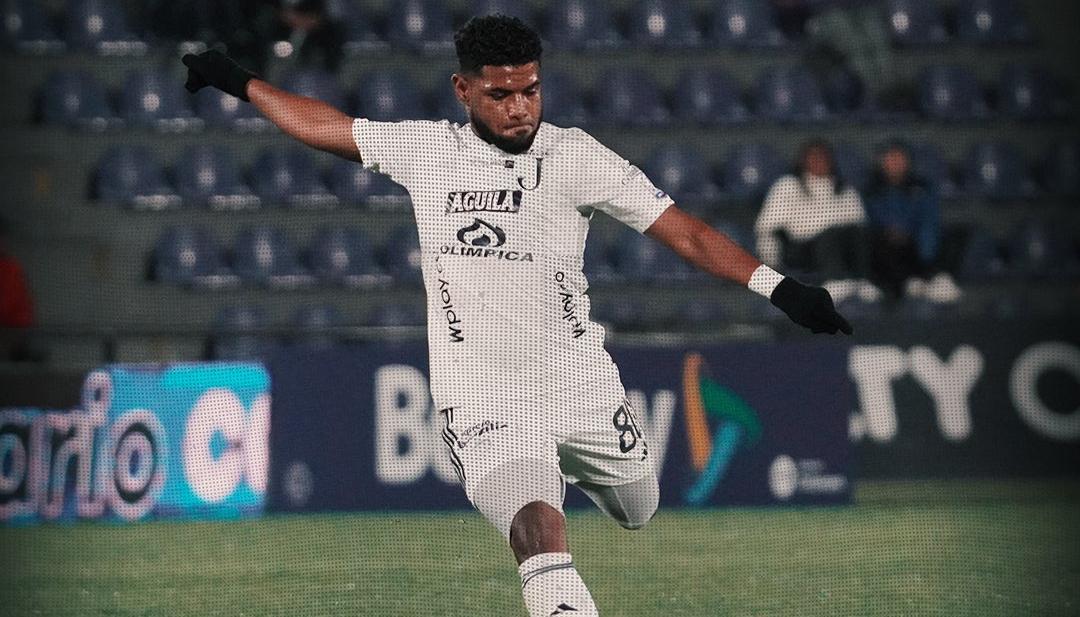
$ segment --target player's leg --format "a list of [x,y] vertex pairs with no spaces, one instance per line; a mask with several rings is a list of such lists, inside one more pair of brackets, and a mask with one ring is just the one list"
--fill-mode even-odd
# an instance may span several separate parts
[[549,617],[566,613],[584,617],[597,615],[594,602],[573,564],[568,549],[562,505],[566,487],[558,467],[558,457],[553,440],[540,438],[536,427],[519,427],[512,421],[493,422],[490,426],[500,426],[472,439],[461,439],[456,436],[469,434],[477,419],[467,414],[449,412],[445,434],[453,455],[460,462],[467,496],[473,504],[506,538],[518,561],[524,601],[531,617]]
[[634,530],[644,527],[656,513],[659,502],[659,484],[655,473],[648,473],[646,476],[624,484],[612,486],[601,485],[580,480],[575,485],[589,496],[592,501],[604,512],[624,528]]

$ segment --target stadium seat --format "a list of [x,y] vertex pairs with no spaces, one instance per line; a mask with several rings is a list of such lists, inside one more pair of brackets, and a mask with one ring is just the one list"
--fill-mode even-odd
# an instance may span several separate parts
[[472,15],[482,16],[486,15],[501,14],[518,18],[529,25],[535,27],[537,23],[535,17],[527,4],[517,0],[476,0],[473,4],[473,10]]
[[730,322],[731,318],[730,312],[722,299],[715,298],[701,299],[696,298],[682,303],[676,308],[675,313],[680,326],[696,329],[718,328]]
[[1080,269],[1075,252],[1068,237],[1061,226],[1053,226],[1044,220],[1028,219],[1019,225],[1009,236],[1006,241],[1009,274],[1024,280],[1035,278],[1063,279],[1075,275]]
[[1059,89],[1051,75],[1040,67],[1012,64],[1002,70],[998,90],[998,110],[1010,117],[1025,120],[1043,120],[1062,117],[1068,114],[1069,106],[1067,102],[1061,99]]
[[662,147],[651,154],[643,168],[646,174],[658,188],[668,193],[677,203],[715,199],[718,191],[706,162],[700,153],[686,147],[671,145]]
[[638,68],[626,68],[618,67],[605,73],[605,78],[597,91],[593,93],[592,115],[595,122],[621,126],[652,126],[663,125],[670,121],[670,114],[666,107],[656,84],[648,73]]
[[872,176],[873,168],[871,162],[859,148],[848,142],[833,143],[832,147],[838,175],[842,180],[860,191],[866,189]]
[[434,109],[435,114],[430,116],[430,119],[437,120],[448,120],[457,124],[464,125],[468,123],[469,119],[463,105],[457,99],[453,88],[448,84],[444,83],[440,83],[432,94],[435,102]]
[[680,121],[700,124],[733,123],[746,121],[749,115],[741,96],[739,85],[731,75],[720,69],[691,68],[681,74],[675,86],[673,97],[674,113]]
[[564,127],[576,127],[587,126],[591,120],[581,85],[570,75],[557,69],[545,69],[543,69],[541,89],[545,121]]
[[729,47],[765,47],[782,45],[787,41],[776,25],[775,18],[768,3],[757,0],[719,0],[714,5],[711,26],[711,38],[719,45]]
[[1015,146],[1006,142],[982,142],[972,146],[965,159],[962,170],[962,188],[969,196],[994,200],[1009,200],[1029,198],[1034,195],[1034,185],[1030,178],[1023,158]]
[[355,94],[353,115],[379,121],[396,121],[421,118],[428,116],[423,109],[421,93],[413,81],[405,73],[379,70],[366,74],[359,81],[360,86]]
[[382,327],[421,327],[426,325],[426,307],[422,302],[402,302],[382,304],[375,309],[369,319],[371,325]]
[[868,94],[867,89],[857,73],[846,67],[835,67],[827,72],[823,79],[822,88],[828,112],[841,117],[858,120],[860,116],[869,117],[872,112],[876,112],[872,99]]
[[665,283],[686,281],[696,274],[691,266],[669,248],[653,239],[629,228],[623,228],[613,245],[612,256],[616,267],[622,279],[631,282]]
[[324,283],[354,286],[366,286],[388,282],[386,275],[379,271],[375,263],[372,245],[366,235],[361,230],[336,226],[326,226],[317,231],[307,251],[307,259],[311,272]]
[[765,144],[747,144],[734,147],[729,152],[723,167],[723,192],[733,198],[756,203],[762,198],[774,180],[783,174],[785,165],[775,149]]
[[953,65],[936,65],[925,68],[919,78],[919,110],[927,117],[937,120],[965,120],[985,117],[987,113],[987,105],[982,91],[974,74],[966,68]]
[[296,253],[285,234],[279,229],[270,226],[258,225],[243,228],[237,235],[231,250],[233,272],[240,278],[241,282],[276,287],[296,287],[314,283],[315,279],[301,267]]
[[31,54],[50,53],[64,50],[64,43],[59,38],[49,22],[48,16],[39,5],[37,0],[7,0],[0,8],[0,17],[3,21],[2,49]]
[[1074,197],[1080,195],[1080,140],[1059,141],[1049,148],[1042,160],[1040,167],[1040,173],[1043,187],[1053,195]]
[[986,229],[980,226],[972,229],[965,240],[959,267],[957,274],[961,281],[972,282],[984,282],[999,278],[1005,273],[1004,251],[1001,242]]
[[381,262],[383,269],[391,275],[395,283],[408,284],[420,283],[422,279],[421,270],[421,252],[417,228],[411,224],[399,228],[389,234],[387,241],[381,252]]
[[630,39],[635,45],[665,48],[675,48],[696,46],[701,44],[702,36],[695,24],[689,6],[683,2],[667,0],[639,0],[632,8],[629,14],[629,27]]
[[254,331],[268,327],[269,323],[265,312],[262,308],[248,305],[223,307],[214,318],[211,356],[218,360],[265,360],[276,348],[272,337],[253,333]]
[[225,210],[255,208],[260,205],[260,199],[242,182],[234,154],[228,147],[206,144],[190,145],[182,151],[175,169],[176,187],[185,203],[202,205]]
[[385,49],[388,45],[386,41],[379,37],[373,26],[373,21],[368,14],[359,7],[357,0],[325,0],[325,8],[327,15],[341,26],[344,34],[344,49],[350,53],[362,52]]
[[324,102],[344,112],[346,106],[346,97],[336,77],[331,73],[317,69],[299,69],[291,72],[282,79],[280,87],[289,92],[302,96],[313,98]]
[[340,340],[340,335],[326,330],[339,327],[345,324],[345,319],[339,310],[333,304],[315,304],[302,306],[294,312],[291,325],[297,329],[297,335],[293,338],[293,342],[311,348],[325,349],[334,345]]
[[886,9],[887,27],[895,43],[906,46],[921,46],[945,43],[947,39],[944,15],[939,4],[934,0],[889,0]]
[[254,105],[215,88],[203,88],[194,95],[196,113],[206,123],[216,127],[242,131],[265,130],[273,126],[269,121],[260,114]]
[[353,161],[339,159],[334,162],[330,170],[329,179],[330,190],[343,204],[383,209],[407,209],[411,203],[409,194],[404,188],[385,175],[368,170]]
[[1030,42],[1031,34],[1026,19],[1015,0],[962,0],[956,8],[957,33],[960,39],[970,43],[985,44],[1005,44]]
[[781,67],[767,70],[759,77],[755,91],[756,112],[760,116],[779,122],[806,122],[823,120],[828,113],[820,87],[813,75],[806,69],[799,67]]
[[222,265],[221,252],[212,235],[204,227],[192,226],[180,226],[167,228],[157,240],[152,258],[152,276],[155,281],[167,284],[212,288],[222,287],[236,283],[237,279]]
[[65,37],[67,43],[72,49],[94,51],[103,55],[126,54],[142,54],[147,50],[146,44],[135,37],[128,29],[125,15],[119,4],[112,0],[71,0],[68,4],[65,13]]
[[622,42],[621,38],[616,30],[615,25],[604,3],[593,0],[554,0],[547,4],[544,35],[555,47],[563,50],[619,46]]
[[253,189],[265,205],[284,205],[292,207],[322,207],[336,205],[337,199],[323,183],[310,154],[298,146],[286,146],[281,148],[271,147],[263,150],[258,157],[251,171]]
[[927,182],[942,197],[948,198],[955,197],[958,191],[957,185],[953,178],[949,163],[939,147],[932,143],[918,143],[910,145],[913,174]]
[[433,51],[449,48],[453,43],[453,33],[450,15],[443,2],[431,0],[402,0],[392,3],[387,24],[387,39],[392,46],[410,49]]
[[45,123],[98,130],[102,130],[114,125],[119,120],[109,108],[105,87],[85,71],[73,70],[53,71],[49,74],[39,96],[42,119]]
[[628,301],[622,298],[616,299],[601,298],[592,302],[590,312],[590,318],[593,322],[598,323],[608,330],[623,331],[632,331],[642,329],[647,321],[649,312],[640,302]]
[[179,81],[171,74],[156,70],[137,70],[128,74],[125,79],[120,104],[121,117],[133,126],[148,127],[166,131],[176,131],[202,128],[203,121],[195,116],[189,105],[189,97]]
[[94,197],[107,202],[114,202],[139,209],[158,210],[181,205],[181,198],[166,182],[162,168],[147,146],[114,145],[108,148],[97,165],[94,189]]
[[588,281],[592,284],[599,283],[603,284],[617,282],[621,275],[615,267],[611,244],[605,237],[599,234],[590,234],[586,241],[583,259],[583,271]]

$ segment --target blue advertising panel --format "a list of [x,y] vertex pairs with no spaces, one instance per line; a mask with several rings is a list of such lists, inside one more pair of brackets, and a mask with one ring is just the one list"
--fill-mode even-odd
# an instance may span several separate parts
[[171,517],[228,518],[261,513],[264,503],[269,455],[267,446],[270,423],[269,375],[260,364],[212,363],[163,365],[111,365],[89,373],[84,383],[81,409],[58,411],[27,409],[0,409],[0,520],[11,523],[88,518],[122,520]]
[[[638,412],[661,483],[661,505],[690,506],[844,503],[850,500],[848,418],[855,396],[846,372],[847,348],[827,342],[789,345],[738,344],[686,349],[610,346],[631,403]],[[275,408],[271,433],[271,469],[267,508],[276,511],[376,510],[469,508],[441,435],[442,423],[433,410],[428,387],[426,344],[414,343],[283,349],[271,362]],[[582,493],[567,491],[568,507],[589,503]]]

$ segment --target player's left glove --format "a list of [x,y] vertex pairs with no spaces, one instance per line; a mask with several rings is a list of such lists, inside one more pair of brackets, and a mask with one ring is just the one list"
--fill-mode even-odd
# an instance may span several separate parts
[[206,86],[212,86],[245,101],[249,101],[246,91],[247,82],[258,76],[254,73],[245,69],[239,65],[231,58],[217,49],[210,49],[197,55],[193,54],[187,54],[182,57],[182,61],[188,68],[188,75],[185,87],[188,91],[194,93]]
[[783,311],[794,322],[809,329],[814,333],[825,333],[834,334],[838,331],[851,335],[854,331],[845,318],[836,311],[831,297],[828,291],[820,287],[807,286],[790,277],[785,277],[775,288],[770,297],[771,303]]

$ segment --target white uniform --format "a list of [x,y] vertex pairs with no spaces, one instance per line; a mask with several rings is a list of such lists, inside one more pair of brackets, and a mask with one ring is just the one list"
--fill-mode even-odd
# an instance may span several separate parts
[[[427,295],[431,391],[435,407],[446,415],[445,437],[469,495],[473,484],[502,462],[515,456],[561,464],[566,478],[613,485],[640,477],[638,468],[629,469],[619,461],[644,460],[644,445],[625,426],[634,420],[625,404],[625,394],[618,370],[604,348],[604,328],[589,319],[588,284],[581,268],[590,215],[598,208],[643,233],[673,201],[636,168],[581,130],[542,123],[529,151],[513,156],[478,138],[469,125],[429,121],[379,122],[356,118],[352,133],[365,167],[386,174],[410,192],[419,233],[422,271]],[[572,452],[591,453],[580,460],[567,460]]]

